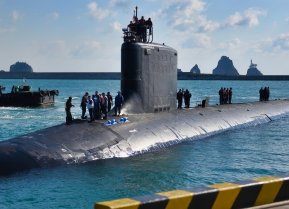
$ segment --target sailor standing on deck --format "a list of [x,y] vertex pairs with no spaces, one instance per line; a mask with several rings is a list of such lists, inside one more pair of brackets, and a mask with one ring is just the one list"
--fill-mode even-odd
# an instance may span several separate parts
[[92,99],[94,103],[93,115],[94,117],[93,116],[94,121],[96,119],[100,119],[101,114],[100,111],[101,113],[100,108],[100,96],[98,92],[99,91],[95,91],[95,93],[96,94],[92,95]]
[[149,35],[152,35],[152,28],[153,24],[151,20],[151,18],[147,18],[149,19],[146,21],[146,26],[148,27],[149,31]]
[[188,90],[187,88],[185,92],[184,91],[184,96],[185,108],[189,108],[190,106],[190,102],[191,94]]
[[183,96],[183,92],[182,89],[179,89],[179,91],[177,93],[178,109],[182,109]]
[[107,92],[107,96],[106,94],[107,98],[108,106],[108,112],[110,112],[111,108],[111,107],[113,104],[113,99],[111,94],[109,93],[111,92]]
[[86,119],[85,112],[86,114],[87,103],[88,95],[89,95],[87,91],[82,98],[80,106],[82,110],[82,114],[81,119]]
[[268,85],[266,92],[266,101],[269,101],[270,94],[270,90]]
[[262,87],[261,87],[259,91],[259,101],[263,101],[263,97],[264,93],[263,94],[264,91]]
[[101,101],[100,101],[102,116],[103,114],[103,119],[106,120],[107,118],[107,109],[108,103],[107,99],[108,100],[105,94],[106,93],[102,93]]
[[124,100],[123,96],[122,96],[120,91],[118,91],[118,93],[116,97],[115,98],[115,116],[119,115],[117,116],[119,116],[121,112],[121,108],[123,104]]
[[90,117],[90,121],[88,122],[92,122],[94,119],[94,113],[93,115],[94,111],[93,112],[94,108],[94,102],[91,97],[92,96],[88,96],[87,104],[87,108],[89,112]]
[[228,95],[229,103],[230,105],[232,102],[232,97],[233,91],[232,93],[232,88],[230,88],[229,91]]
[[219,91],[219,104],[222,105],[224,100],[224,90],[222,86],[221,89]]
[[66,109],[66,124],[69,125],[72,123],[72,120],[71,107],[75,107],[74,106],[72,103],[72,96],[71,98],[70,96],[66,102],[65,111]]

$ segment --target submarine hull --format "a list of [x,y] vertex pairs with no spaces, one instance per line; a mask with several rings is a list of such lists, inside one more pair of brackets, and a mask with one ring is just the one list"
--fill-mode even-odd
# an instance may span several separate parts
[[128,121],[122,122],[120,118],[116,118],[116,123],[112,125],[101,121],[89,123],[77,120],[71,125],[62,124],[8,140],[0,142],[0,175],[6,175],[34,168],[48,167],[57,165],[83,163],[96,160],[117,157],[127,157],[150,151],[186,141],[199,139],[234,128],[252,126],[268,122],[285,114],[289,113],[289,100],[276,100],[276,101],[226,105],[220,106],[211,106],[204,108],[198,108],[186,109],[163,112],[156,114],[149,113],[128,115]]

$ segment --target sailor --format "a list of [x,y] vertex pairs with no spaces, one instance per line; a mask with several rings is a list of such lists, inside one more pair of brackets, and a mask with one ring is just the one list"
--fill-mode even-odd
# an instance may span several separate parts
[[189,108],[190,104],[191,93],[187,90],[189,89],[186,89],[185,93],[184,91],[184,96],[185,108]]
[[121,108],[123,104],[124,100],[124,99],[120,91],[118,91],[118,93],[116,97],[115,98],[115,116],[119,115],[117,116],[119,116],[121,112]]
[[107,92],[107,96],[106,94],[108,105],[108,112],[110,112],[111,108],[111,107],[113,104],[113,98],[111,94],[109,93],[111,92]]
[[66,112],[66,124],[69,125],[71,124],[73,119],[72,116],[71,111],[71,107],[75,107],[74,106],[72,103],[72,97],[70,96],[66,102],[65,110]]
[[219,104],[222,105],[223,103],[223,99],[224,95],[223,97],[224,91],[222,86],[221,89],[219,91]]
[[134,27],[136,27],[135,23],[132,22],[134,21],[130,21],[129,25],[128,26],[128,31],[131,32],[135,32],[136,28]]
[[269,85],[266,89],[266,101],[269,101],[270,93]]
[[102,92],[100,104],[101,106],[101,110],[103,117],[104,120],[108,119],[107,118],[107,114],[108,100],[104,92],[103,94]]
[[182,89],[179,89],[179,91],[177,93],[178,109],[181,109],[182,107],[183,96],[183,92]]
[[233,103],[232,102],[232,97],[233,91],[232,93],[232,89],[231,86],[228,92],[228,96],[229,104]]
[[141,41],[144,42],[146,42],[147,37],[146,36],[146,22],[144,18],[144,17],[143,15],[139,21],[139,28],[141,37]]
[[224,88],[223,95],[223,102],[224,104],[228,104],[229,94],[229,89],[228,88]]
[[89,95],[87,91],[82,98],[80,106],[82,110],[82,114],[81,119],[85,119],[88,117],[85,116],[86,110],[86,108],[88,96]]
[[92,98],[90,97],[92,96],[88,96],[87,104],[87,108],[89,112],[90,117],[90,121],[88,122],[92,122],[94,119],[94,110],[93,112],[94,108],[94,102]]
[[263,91],[264,91],[262,87],[261,87],[259,91],[259,101],[263,101]]
[[146,20],[146,25],[149,30],[149,35],[152,35],[152,28],[153,22],[152,24],[151,18],[148,18],[147,22]]
[[92,118],[96,119],[99,119],[101,115],[100,106],[100,97],[98,91],[95,91],[95,93],[96,94],[92,95],[92,99],[94,103],[93,115],[94,117]]
[[103,98],[101,92],[98,96],[99,101],[98,99],[99,103],[98,106],[99,104],[99,116],[98,114],[97,119],[101,119],[102,113],[101,105],[102,101]]
[[139,31],[138,33],[139,29],[139,21],[137,17],[138,16],[133,16],[133,24],[131,29],[133,30],[135,36],[135,40],[138,41],[139,41]]

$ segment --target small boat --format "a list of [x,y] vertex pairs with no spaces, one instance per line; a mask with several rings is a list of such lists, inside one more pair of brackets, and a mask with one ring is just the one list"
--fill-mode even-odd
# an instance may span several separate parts
[[24,107],[33,107],[50,105],[54,104],[55,98],[59,94],[58,90],[40,90],[40,88],[36,91],[31,91],[31,86],[24,84],[25,85],[18,86],[14,85],[10,93],[3,93],[2,90],[6,90],[4,89],[6,88],[1,86],[0,95],[0,106],[5,106]]

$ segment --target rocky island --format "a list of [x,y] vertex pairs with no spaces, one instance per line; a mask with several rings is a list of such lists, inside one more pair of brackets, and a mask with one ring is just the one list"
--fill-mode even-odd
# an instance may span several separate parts
[[224,56],[222,56],[218,63],[217,67],[214,69],[213,70],[213,75],[221,75],[234,76],[238,76],[239,74],[235,67],[234,66],[232,60],[228,58],[230,57]]
[[257,68],[257,64],[253,64],[252,60],[251,59],[251,63],[248,70],[247,69],[247,74],[245,75],[250,76],[263,76],[263,75]]
[[191,73],[196,74],[201,74],[201,72],[197,64],[195,64],[195,65],[190,71]]

